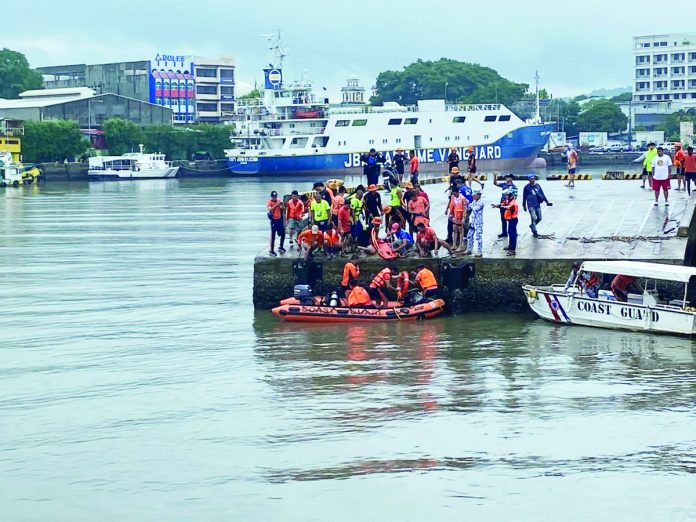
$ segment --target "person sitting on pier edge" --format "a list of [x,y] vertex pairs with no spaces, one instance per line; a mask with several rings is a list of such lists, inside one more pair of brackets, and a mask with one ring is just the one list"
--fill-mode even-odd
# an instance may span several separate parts
[[416,154],[414,149],[409,152],[410,176],[410,180],[413,185],[418,184],[419,176],[419,160]]
[[[514,177],[512,173],[508,173],[504,183],[498,185],[497,176],[493,175],[493,181],[494,185],[502,188],[500,204],[504,204],[506,199],[505,193],[506,189],[512,191],[517,197],[518,190],[515,184],[513,183]],[[501,228],[502,226],[501,234],[497,235],[499,239],[508,237],[507,222],[504,217],[505,209],[501,206],[500,210]]]
[[503,203],[497,204],[492,204],[492,207],[497,208],[501,208],[505,209],[504,216],[507,222],[507,225],[509,240],[508,246],[503,249],[507,251],[508,256],[516,256],[517,234],[517,230],[519,207],[516,198],[516,194],[511,191],[504,191],[505,199]]
[[330,205],[322,196],[320,192],[314,192],[314,199],[310,206],[310,215],[312,224],[318,226],[320,231],[326,231],[330,216]]
[[636,278],[632,276],[619,275],[615,276],[611,283],[611,289],[617,301],[622,302],[628,302],[628,286],[635,281]]
[[305,212],[305,205],[299,197],[298,192],[299,191],[293,190],[291,194],[291,198],[288,202],[286,216],[287,221],[286,225],[289,232],[289,242],[291,249],[293,244],[293,235],[296,239],[302,231],[302,219]]
[[432,271],[431,271],[423,265],[419,265],[416,270],[415,282],[420,285],[423,291],[424,297],[431,299],[436,299],[439,295],[438,283],[435,276]]
[[331,219],[334,225],[334,226],[338,226],[338,214],[345,200],[346,190],[344,186],[338,187],[336,195],[333,198],[331,205]]
[[397,173],[399,183],[402,183],[405,171],[405,164],[407,157],[404,153],[404,148],[398,147],[392,159]]
[[376,236],[379,236],[379,232],[382,222],[382,218],[378,217],[374,217],[371,223],[371,227],[362,232],[362,237],[364,240],[359,241],[357,245],[357,249],[362,252],[368,255],[373,255],[377,254],[377,250],[375,248],[372,243],[372,232],[374,231]]
[[387,288],[394,290],[390,280],[398,274],[398,270],[395,266],[391,265],[383,269],[375,276],[371,282],[368,290],[371,298],[374,300],[378,307],[388,306],[389,301],[386,295]]
[[340,236],[336,230],[331,222],[328,222],[327,229],[324,233],[324,250],[328,257],[328,259],[332,259],[334,255],[338,255],[341,251],[343,246],[340,239]]
[[451,176],[455,167],[459,173],[459,167],[460,157],[456,147],[451,147],[450,152],[447,159],[449,167],[448,173],[449,172]]
[[553,205],[546,197],[540,185],[536,183],[536,176],[530,173],[527,177],[529,181],[523,191],[523,200],[522,205],[525,212],[529,211],[531,222],[530,227],[535,238],[538,238],[537,228],[537,224],[541,222],[542,218],[541,207],[541,203],[545,202],[549,207]]
[[367,178],[368,185],[377,185],[379,181],[380,171],[380,165],[384,165],[385,161],[384,157],[373,148],[372,147],[368,153],[361,155],[360,159],[364,166],[364,173]]
[[353,279],[349,281],[349,293],[347,299],[347,303],[348,307],[375,308],[375,306],[368,292]]
[[398,223],[393,223],[391,227],[392,251],[402,256],[406,255],[414,244],[413,236],[401,228]]
[[282,254],[286,252],[284,248],[285,232],[283,213],[284,204],[282,200],[278,198],[278,195],[276,191],[272,191],[270,195],[271,196],[267,203],[267,215],[270,221],[271,226],[269,255],[275,257],[278,255],[275,251],[275,238],[277,234],[279,238],[279,252]]
[[430,256],[434,254],[436,257],[440,247],[442,247],[446,249],[451,256],[452,254],[452,247],[447,242],[443,241],[438,238],[434,229],[422,223],[417,224],[417,235],[416,240],[419,252],[421,256]]
[[300,248],[300,255],[302,255],[302,248],[306,249],[304,256],[305,261],[312,255],[315,250],[324,248],[324,234],[317,225],[313,225],[310,229],[303,231],[298,237],[298,244]]
[[360,274],[360,266],[359,268],[360,261],[357,255],[353,255],[350,260],[344,266],[342,274],[341,286],[340,288],[342,296],[346,294],[349,289],[349,282],[352,281],[357,280]]

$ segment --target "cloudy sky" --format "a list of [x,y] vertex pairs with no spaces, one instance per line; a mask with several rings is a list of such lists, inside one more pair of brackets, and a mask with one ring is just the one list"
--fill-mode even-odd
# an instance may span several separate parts
[[261,77],[260,68],[269,61],[269,50],[263,35],[280,29],[289,52],[285,65],[286,79],[294,79],[306,72],[318,87],[326,86],[333,96],[348,75],[357,75],[365,86],[371,86],[380,70],[400,68],[418,59],[450,58],[488,65],[510,80],[532,84],[535,69],[539,70],[543,86],[556,96],[576,95],[596,89],[631,85],[631,37],[637,35],[665,32],[696,32],[690,3],[679,0],[671,1],[660,15],[648,16],[659,5],[652,1],[615,2],[595,0],[574,3],[540,0],[489,0],[482,2],[443,0],[403,0],[399,2],[308,0],[293,2],[277,0],[247,1],[198,0],[187,2],[116,0],[33,0],[30,15],[24,2],[9,2],[3,6],[4,20],[26,21],[4,24],[2,44],[25,53],[33,66],[148,59],[159,53],[235,57],[237,65],[237,82],[252,83]]

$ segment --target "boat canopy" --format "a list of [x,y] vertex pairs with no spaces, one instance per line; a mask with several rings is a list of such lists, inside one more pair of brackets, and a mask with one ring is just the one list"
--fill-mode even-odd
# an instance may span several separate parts
[[688,283],[690,278],[696,275],[696,267],[655,263],[632,261],[586,261],[582,264],[581,271],[596,272],[608,274],[618,274],[647,279],[677,281],[684,283]]

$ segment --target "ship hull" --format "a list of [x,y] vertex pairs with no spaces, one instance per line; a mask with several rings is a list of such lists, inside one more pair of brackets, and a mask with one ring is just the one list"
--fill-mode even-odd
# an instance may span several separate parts
[[[311,155],[301,154],[289,156],[283,155],[237,156],[228,158],[228,167],[232,174],[253,176],[306,175],[320,172],[331,175],[362,174],[362,167],[360,163],[360,152],[325,154],[318,151]],[[553,125],[532,125],[515,130],[493,143],[474,147],[479,171],[494,171],[517,170],[530,167],[547,141],[549,134],[553,129]],[[424,174],[436,172],[441,173],[449,151],[449,147],[421,149],[416,151],[420,161],[419,173]],[[389,161],[394,152],[386,150],[383,154]],[[467,158],[468,152],[460,148],[459,153],[462,158]],[[464,167],[467,159],[463,159]]]

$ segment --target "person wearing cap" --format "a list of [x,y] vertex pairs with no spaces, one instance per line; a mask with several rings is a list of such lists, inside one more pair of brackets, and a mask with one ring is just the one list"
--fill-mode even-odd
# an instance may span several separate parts
[[460,157],[456,147],[451,147],[450,152],[447,158],[449,168],[448,172],[452,175],[453,169],[457,167],[457,174],[459,171],[459,167]]
[[285,233],[285,229],[283,216],[284,204],[282,200],[278,198],[278,195],[276,191],[271,191],[270,198],[267,202],[267,215],[270,221],[271,229],[269,255],[276,258],[277,254],[275,251],[275,237],[278,236],[279,240],[279,252],[283,254],[287,251],[284,249]]
[[455,252],[460,251],[465,249],[463,227],[466,210],[466,201],[457,188],[453,188],[447,208],[445,210],[445,214],[452,223],[452,239],[453,237],[452,247]]
[[553,205],[546,197],[540,185],[536,181],[536,176],[532,174],[527,175],[528,183],[524,188],[522,206],[525,212],[529,211],[531,222],[530,227],[535,238],[538,238],[537,225],[542,221],[541,204],[544,203],[549,207]]
[[382,203],[381,196],[375,184],[369,186],[367,192],[363,198],[363,204],[365,219],[368,226],[370,226],[372,219],[376,217],[380,217],[382,214]]
[[364,173],[367,178],[368,185],[377,185],[379,181],[380,169],[380,165],[384,165],[385,161],[384,157],[373,148],[371,148],[369,152],[362,155],[360,159],[364,166]]
[[642,180],[642,184],[641,188],[645,190],[646,177],[648,181],[648,185],[652,190],[652,160],[657,154],[656,147],[655,143],[651,142],[647,146],[648,150],[645,152],[643,162],[643,170],[641,178]]
[[397,173],[399,183],[403,183],[403,178],[405,171],[405,164],[407,157],[404,153],[404,148],[398,147],[392,159]]
[[655,195],[655,199],[654,206],[657,206],[661,188],[663,192],[665,201],[665,206],[669,206],[668,198],[668,194],[670,187],[670,178],[673,164],[671,158],[664,153],[663,147],[657,147],[657,154],[652,160],[652,185]]
[[476,257],[482,257],[483,214],[484,205],[481,199],[482,194],[480,190],[475,190],[473,193],[473,200],[468,205],[470,216],[470,224],[467,236],[467,249],[466,254],[474,253],[476,243],[478,245],[478,249],[474,255]]
[[391,231],[390,235],[392,242],[392,251],[401,255],[405,255],[414,244],[413,236],[401,228],[398,223],[393,223],[391,226]]
[[304,259],[307,260],[312,255],[315,250],[324,248],[324,234],[317,225],[313,225],[310,229],[303,231],[298,237],[298,243],[301,249],[299,255],[302,255],[302,249],[305,249]]
[[568,171],[569,179],[568,183],[565,185],[568,187],[575,187],[574,183],[575,179],[578,156],[577,152],[573,148],[572,144],[568,143],[566,146],[566,155]]
[[314,192],[314,200],[310,205],[310,215],[312,224],[317,225],[322,232],[326,230],[329,222],[331,210],[330,204],[326,200],[322,198],[322,194],[319,192]]
[[676,171],[677,179],[677,191],[684,190],[686,189],[684,179],[684,162],[685,154],[682,148],[682,144],[678,142],[674,144],[675,150],[672,160],[674,166]]
[[467,149],[468,156],[467,159],[467,181],[469,186],[471,187],[475,175],[477,171],[477,167],[476,160],[475,150],[473,146],[469,146]]
[[411,179],[410,180],[414,185],[418,183],[419,173],[419,160],[414,149],[409,152],[410,175]]
[[[502,188],[500,201],[501,205],[505,203],[506,197],[506,191],[511,190],[517,197],[518,190],[515,184],[513,183],[514,177],[512,173],[508,173],[505,178],[505,183],[498,184],[497,176],[493,174],[493,181],[494,185]],[[501,206],[500,211],[501,226],[502,230],[498,237],[500,239],[508,237],[507,221],[504,217],[505,209]]]
[[451,256],[452,254],[452,248],[449,243],[443,241],[438,238],[434,229],[428,226],[423,223],[419,223],[416,227],[417,231],[416,241],[419,252],[422,257],[433,255],[437,256],[440,246],[446,249]]
[[305,206],[300,198],[297,190],[293,190],[291,194],[291,199],[287,202],[286,225],[289,232],[289,240],[290,246],[292,249],[293,241],[293,233],[296,237],[302,232],[302,219],[305,212]]
[[492,207],[502,208],[506,210],[504,216],[508,223],[507,229],[508,227],[509,245],[505,248],[508,256],[516,256],[517,234],[517,230],[519,206],[517,201],[517,197],[515,193],[509,190],[504,192],[506,197],[505,202],[498,204],[493,204]]

